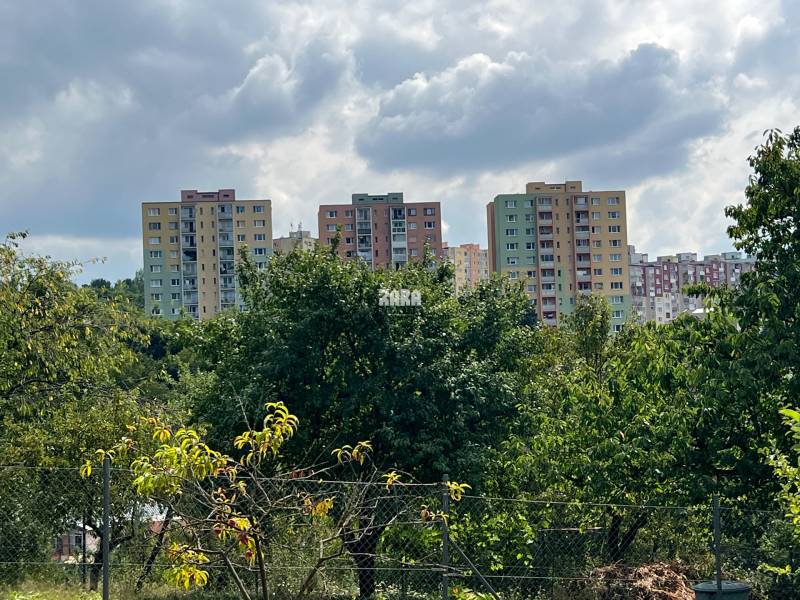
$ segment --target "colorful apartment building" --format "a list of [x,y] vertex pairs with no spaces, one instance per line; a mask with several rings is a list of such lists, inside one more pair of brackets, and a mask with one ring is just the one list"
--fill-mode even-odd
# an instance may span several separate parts
[[446,253],[454,268],[454,286],[456,292],[468,287],[474,286],[478,282],[489,278],[489,270],[488,250],[480,248],[479,244],[467,243],[459,246],[447,248]]
[[444,258],[440,202],[404,202],[403,193],[390,193],[383,195],[353,194],[351,204],[333,204],[319,205],[318,221],[320,244],[331,245],[340,230],[338,253],[343,259],[361,258],[373,268],[397,269],[414,260],[423,256],[425,246],[428,245],[437,258]]
[[655,261],[650,261],[647,253],[636,253],[634,246],[629,246],[628,251],[630,273],[632,308],[633,313],[640,322],[653,321],[660,323],[668,323],[682,313],[699,311],[705,307],[702,298],[692,297],[684,293],[685,286],[697,283],[705,283],[712,287],[728,286],[736,288],[740,283],[742,275],[752,270],[755,266],[755,259],[744,256],[739,252],[724,252],[699,259],[696,253],[685,252],[674,255],[658,256]]
[[225,308],[242,307],[235,270],[240,248],[246,245],[250,250],[257,265],[263,267],[272,252],[272,220],[270,199],[238,200],[233,189],[221,189],[215,192],[200,192],[196,190],[182,190],[180,202],[142,202],[142,219],[144,262],[145,307],[147,314],[158,317],[175,318],[184,313],[198,319],[209,319]]
[[629,316],[631,307],[627,244],[626,198],[624,191],[584,191],[581,180],[555,184],[542,182],[528,183],[524,194],[501,194],[487,205],[490,270],[522,282],[543,323],[555,326],[562,317],[572,312],[579,294],[598,294],[608,298],[612,311],[612,328],[617,332]]

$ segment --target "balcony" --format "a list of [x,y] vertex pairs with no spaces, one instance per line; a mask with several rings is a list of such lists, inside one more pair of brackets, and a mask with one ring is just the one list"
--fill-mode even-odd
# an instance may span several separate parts
[[577,260],[575,264],[576,264],[576,266],[580,268],[581,267],[587,268],[591,266],[591,261],[589,260]]
[[552,225],[553,221],[552,217],[542,217],[540,214],[538,221],[539,225]]
[[576,272],[576,279],[580,282],[591,281],[591,274],[589,270],[585,270],[580,270]]
[[539,280],[542,284],[549,283],[554,283],[555,281],[555,277],[553,276],[547,276],[541,275],[543,276],[540,276]]

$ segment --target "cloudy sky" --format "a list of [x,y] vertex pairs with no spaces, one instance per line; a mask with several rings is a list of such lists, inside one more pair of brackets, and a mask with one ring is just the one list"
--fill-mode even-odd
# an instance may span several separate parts
[[100,0],[0,1],[0,82],[0,230],[31,230],[30,249],[62,258],[108,257],[85,274],[113,279],[131,275],[141,264],[139,202],[178,199],[180,189],[234,187],[238,196],[272,198],[275,236],[300,222],[316,231],[316,205],[350,200],[350,193],[404,191],[408,200],[441,200],[450,244],[486,240],[484,205],[497,194],[523,191],[526,180],[582,179],[587,188],[628,190],[630,242],[654,254],[687,250],[710,252],[730,249],[722,207],[740,201],[749,172],[746,159],[766,128],[800,125],[800,5],[797,0],[540,0],[290,1],[139,0],[132,2]]

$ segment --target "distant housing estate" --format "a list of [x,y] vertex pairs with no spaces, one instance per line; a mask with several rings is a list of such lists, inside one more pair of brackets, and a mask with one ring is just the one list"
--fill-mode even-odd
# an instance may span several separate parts
[[674,255],[658,256],[655,261],[650,261],[647,254],[636,252],[634,246],[629,246],[628,251],[631,287],[632,309],[633,313],[640,322],[653,321],[660,323],[668,323],[682,313],[695,311],[703,308],[702,299],[686,295],[683,291],[685,286],[697,283],[705,283],[712,287],[726,286],[735,287],[739,285],[743,274],[753,270],[755,263],[755,259],[743,256],[741,252],[724,252],[720,254],[708,255],[699,260],[696,253],[685,252]]

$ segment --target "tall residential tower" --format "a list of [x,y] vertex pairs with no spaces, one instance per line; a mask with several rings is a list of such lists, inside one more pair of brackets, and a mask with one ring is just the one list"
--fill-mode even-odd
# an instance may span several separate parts
[[339,255],[345,259],[362,258],[373,268],[395,269],[400,268],[412,260],[422,257],[425,245],[429,245],[436,257],[443,258],[441,209],[439,202],[424,202],[404,203],[403,193],[390,193],[383,195],[353,194],[351,204],[334,204],[320,205],[318,215],[319,238],[321,244],[330,245],[335,238],[337,230],[341,230],[341,239],[338,248]]
[[268,256],[272,255],[272,229],[271,202],[267,200],[236,200],[234,189],[221,189],[216,192],[199,192],[195,190],[182,190],[180,202],[142,202],[142,219],[144,262],[145,309],[148,315],[175,318],[183,312],[196,318],[207,319],[227,308],[242,307],[235,271],[239,248],[246,244],[251,251],[257,266],[264,266]]
[[556,325],[563,316],[572,313],[578,295],[593,293],[607,297],[612,308],[612,328],[617,332],[630,313],[630,289],[627,248],[626,204],[624,191],[583,191],[581,181],[568,181],[558,184],[539,182],[528,183],[524,194],[499,194],[487,207],[489,261],[492,271],[506,274],[510,279],[524,282],[525,289],[544,324]]

